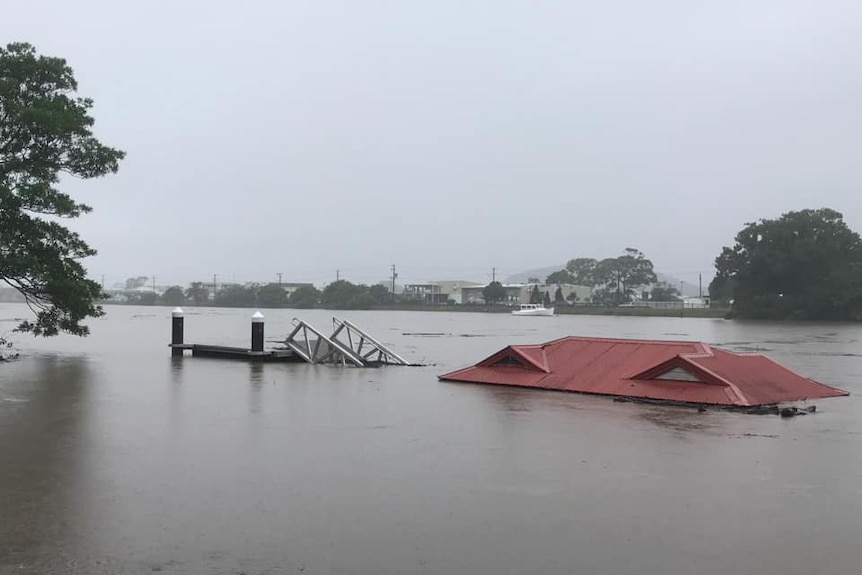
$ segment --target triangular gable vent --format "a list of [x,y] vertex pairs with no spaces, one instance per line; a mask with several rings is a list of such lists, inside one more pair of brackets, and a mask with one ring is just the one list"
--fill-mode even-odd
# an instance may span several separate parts
[[650,379],[659,380],[665,380],[684,381],[706,383],[700,377],[681,367],[678,366],[653,377]]
[[538,371],[546,373],[551,373],[542,360],[530,356],[530,352],[523,352],[515,348],[509,347],[480,362],[477,366],[481,367],[510,366],[516,366],[531,371]]
[[521,360],[512,355],[507,354],[498,360],[491,364],[491,366],[509,365],[513,365],[525,368],[529,367]]

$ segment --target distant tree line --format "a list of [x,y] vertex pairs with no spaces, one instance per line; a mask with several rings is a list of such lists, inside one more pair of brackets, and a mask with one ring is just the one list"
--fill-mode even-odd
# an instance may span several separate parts
[[[354,284],[345,280],[340,280],[327,285],[322,291],[310,285],[301,286],[289,294],[280,284],[272,283],[264,285],[229,285],[216,290],[215,297],[211,299],[211,288],[202,282],[195,282],[185,289],[180,286],[171,286],[160,295],[154,292],[145,291],[125,294],[129,303],[143,305],[160,305],[177,306],[188,305],[226,307],[293,308],[362,309],[370,309],[376,306],[385,305],[394,301],[388,289],[382,285],[374,285]],[[131,278],[126,283],[127,289],[135,289],[145,285],[147,277]]]
[[[777,219],[763,219],[746,225],[736,236],[734,246],[724,247],[715,261],[716,275],[708,288],[713,305],[729,307],[731,317],[759,319],[862,321],[862,238],[847,226],[840,212],[826,208],[785,213]],[[310,286],[301,287],[289,295],[277,284],[258,286],[228,286],[218,291],[214,300],[210,300],[210,290],[202,283],[193,283],[187,288],[171,287],[160,296],[145,292],[137,294],[135,303],[177,305],[209,305],[239,307],[283,307],[345,309],[368,309],[393,303],[407,305],[381,285],[368,286],[341,280],[328,285],[323,291]],[[561,305],[565,302],[559,283],[590,286],[593,304],[615,306],[637,299],[639,289],[649,285],[649,298],[654,301],[673,301],[681,295],[672,285],[658,281],[651,261],[638,249],[628,248],[622,256],[600,260],[583,257],[570,260],[564,268],[549,275],[544,282],[549,285],[558,284],[553,296],[534,285],[530,293],[530,302]],[[507,291],[500,282],[495,281],[483,288],[484,300],[490,304],[507,302]],[[132,290],[146,285],[147,277],[131,278],[126,286]]]

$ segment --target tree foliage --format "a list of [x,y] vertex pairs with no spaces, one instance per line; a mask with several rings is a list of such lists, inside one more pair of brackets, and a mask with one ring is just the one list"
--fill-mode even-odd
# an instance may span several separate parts
[[725,247],[716,259],[716,275],[709,289],[713,300],[726,299],[733,301],[732,310],[737,317],[771,319],[862,320],[862,238],[845,224],[841,213],[830,208],[789,212],[776,219],[763,219],[746,225],[736,236],[734,247]]
[[592,301],[604,305],[616,305],[630,300],[635,292],[635,288],[652,284],[657,281],[652,262],[638,250],[633,248],[627,248],[622,256],[614,258],[607,258],[600,261],[593,258],[579,257],[568,261],[565,268],[549,275],[546,280],[546,284],[559,284],[566,283],[596,288],[591,297]]
[[226,285],[218,291],[214,300],[214,305],[222,307],[254,307],[257,302],[257,289],[254,287],[238,285]]
[[538,285],[533,285],[533,286],[530,292],[530,304],[538,304],[542,302],[542,294],[539,289]]
[[380,284],[374,284],[369,289],[369,294],[376,305],[389,303],[392,299],[389,289],[385,286]]
[[93,178],[116,172],[124,153],[101,144],[92,134],[93,118],[88,114],[93,105],[92,99],[76,97],[77,85],[72,70],[63,59],[36,55],[34,47],[23,43],[14,43],[0,49],[0,279],[21,292],[35,314],[35,321],[24,321],[17,329],[38,335],[51,336],[62,331],[85,336],[89,329],[80,323],[87,318],[100,316],[104,311],[94,303],[101,295],[100,284],[88,279],[80,260],[96,253],[79,235],[60,224],[56,219],[75,218],[92,210],[58,189],[61,175],[65,174],[84,179]]
[[483,296],[487,304],[494,304],[507,299],[507,293],[505,289],[499,281],[493,281],[484,288],[483,289]]
[[186,290],[186,298],[190,300],[195,305],[203,305],[209,302],[209,289],[201,282],[193,282]]
[[[325,308],[336,309],[368,309],[372,307],[377,303],[368,286],[361,284],[354,284],[345,280],[339,280],[326,286],[321,295],[321,303]],[[379,294],[379,289],[374,292]]]
[[320,302],[322,292],[313,286],[301,286],[289,295],[288,305],[292,307],[303,309],[308,309],[316,307]]
[[271,283],[260,287],[257,291],[257,302],[260,307],[269,308],[277,308],[284,307],[288,302],[288,295],[282,286],[274,283]]
[[650,295],[650,299],[657,302],[664,302],[677,301],[679,293],[677,289],[665,282],[660,282],[652,288]]
[[566,265],[566,270],[569,274],[572,284],[593,287],[603,282],[596,275],[600,263],[594,258],[586,258],[582,257],[570,260]]
[[547,291],[543,293],[542,302],[545,307],[549,307],[551,306],[551,302],[550,293]]
[[[652,262],[648,259],[638,250],[631,248],[627,248],[624,255],[616,258],[610,258],[600,261],[595,268],[593,276],[597,284],[603,284],[606,294],[599,297],[609,303],[618,305],[631,300],[635,287],[649,285],[657,281]],[[609,302],[607,295],[611,296]]]
[[182,305],[185,301],[185,295],[181,286],[171,286],[161,295],[161,300],[165,305],[174,306]]
[[554,298],[554,303],[557,305],[561,305],[565,304],[565,300],[563,295],[562,288],[558,286],[555,291]]
[[574,283],[571,273],[567,269],[564,269],[554,272],[547,276],[545,281],[545,285],[564,284],[570,284]]
[[142,287],[146,285],[149,278],[146,276],[139,276],[131,278],[127,278],[125,282],[125,290],[128,291],[134,290]]

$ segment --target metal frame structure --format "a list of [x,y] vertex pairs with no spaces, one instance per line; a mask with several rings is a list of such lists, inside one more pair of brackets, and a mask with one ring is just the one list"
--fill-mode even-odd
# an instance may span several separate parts
[[[329,340],[342,344],[352,351],[366,363],[394,365],[411,365],[408,361],[396,354],[350,321],[332,317],[334,330]],[[343,333],[347,340],[338,339]]]
[[[338,362],[345,365],[349,363],[358,367],[366,366],[364,360],[350,348],[345,346],[340,342],[331,339],[305,321],[294,318],[292,322],[295,327],[284,341],[285,345],[306,361],[313,364],[331,362]],[[317,338],[309,338],[309,331]]]
[[411,364],[354,324],[348,321],[333,317],[333,333],[328,337],[306,322],[295,318],[291,321],[295,327],[282,343],[308,363],[338,363],[360,367],[385,364],[409,366]]

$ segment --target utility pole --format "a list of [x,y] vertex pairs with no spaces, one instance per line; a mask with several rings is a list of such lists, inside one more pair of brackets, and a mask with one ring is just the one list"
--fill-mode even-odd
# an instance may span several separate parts
[[282,277],[283,273],[281,272],[276,273],[276,274],[278,277],[278,285],[281,285],[282,281]]
[[391,267],[391,274],[392,272],[391,281],[391,290],[392,300],[394,303],[395,299],[395,281],[398,276],[396,272],[396,268],[394,264],[392,264]]
[[105,276],[103,273],[101,276],[101,289],[104,290],[105,280]]
[[340,281],[340,270],[337,269],[336,272],[336,281]]
[[703,274],[699,273],[699,296],[702,300],[703,297],[702,282],[702,275]]
[[154,294],[156,293],[156,289],[155,285],[156,277],[154,276],[152,276],[152,290]]
[[492,283],[496,281],[496,269],[494,266],[492,269]]
[[217,288],[217,274],[213,274],[213,300],[215,300]]

